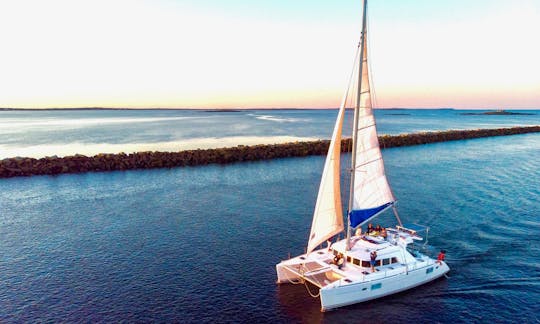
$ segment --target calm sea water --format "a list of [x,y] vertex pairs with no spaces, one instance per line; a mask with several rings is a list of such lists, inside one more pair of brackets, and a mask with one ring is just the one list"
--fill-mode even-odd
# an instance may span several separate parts
[[[186,110],[81,110],[77,111],[0,111],[0,159],[8,157],[23,156],[28,157],[61,156],[78,154],[93,155],[100,153],[111,153],[143,151],[177,151],[186,149],[286,142],[330,138],[337,110],[257,110],[226,112],[217,112]],[[462,114],[472,111],[456,110],[376,110],[376,115],[380,134],[394,134],[436,130],[490,128],[540,124],[540,111],[521,111],[533,115],[480,116]],[[351,121],[344,126],[350,129]],[[345,128],[346,135],[351,133]]]
[[[288,255],[301,253],[306,245],[316,195],[324,158],[319,156],[214,166],[4,179],[0,180],[0,322],[29,322],[88,321],[92,322],[145,321],[196,323],[208,322],[261,323],[291,322],[328,323],[391,322],[405,319],[414,322],[510,322],[537,323],[540,319],[540,134],[524,134],[383,150],[388,178],[399,201],[399,210],[404,221],[431,226],[429,245],[447,250],[447,260],[452,270],[449,277],[398,295],[321,314],[319,300],[311,298],[302,285],[276,285],[275,264]],[[396,224],[391,215],[383,215],[377,220],[386,225]],[[382,115],[378,126],[385,128]]]

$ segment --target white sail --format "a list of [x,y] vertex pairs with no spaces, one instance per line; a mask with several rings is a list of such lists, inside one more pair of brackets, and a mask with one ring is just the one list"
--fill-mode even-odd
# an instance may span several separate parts
[[385,175],[384,166],[377,136],[375,121],[373,114],[369,78],[369,74],[367,60],[367,41],[364,41],[361,84],[358,114],[358,128],[356,144],[356,159],[354,168],[355,172],[354,179],[354,193],[351,216],[351,226],[355,227],[372,217],[392,204],[395,200]]
[[344,230],[340,185],[340,164],[341,142],[342,128],[345,112],[345,98],[339,111],[325,163],[312,222],[312,225],[307,248],[307,253],[311,252],[319,245]]

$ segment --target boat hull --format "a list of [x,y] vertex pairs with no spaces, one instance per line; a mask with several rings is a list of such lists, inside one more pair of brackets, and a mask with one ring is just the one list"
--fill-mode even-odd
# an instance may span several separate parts
[[277,281],[278,284],[287,283],[291,283],[301,279],[301,277],[289,270],[281,263],[276,265]]
[[379,298],[404,291],[427,283],[441,277],[449,271],[448,265],[444,262],[440,264],[434,264],[414,270],[392,276],[365,282],[354,283],[340,286],[331,286],[320,288],[321,311],[328,311],[336,308],[367,301]]

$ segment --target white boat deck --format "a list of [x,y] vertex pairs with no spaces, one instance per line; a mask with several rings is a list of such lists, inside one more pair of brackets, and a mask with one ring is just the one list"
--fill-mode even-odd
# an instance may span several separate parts
[[[282,262],[283,266],[293,273],[297,278],[301,278],[321,288],[338,281],[342,284],[362,283],[390,277],[420,268],[426,267],[435,263],[433,259],[421,254],[397,261],[395,255],[403,255],[402,251],[408,243],[421,238],[412,233],[411,234],[391,229],[389,233],[393,237],[386,239],[376,236],[351,237],[351,250],[345,251],[345,239],[337,242],[329,248],[314,251],[308,255],[302,255]],[[366,263],[371,251],[377,251],[379,263],[372,273],[370,265]],[[333,263],[334,253],[343,253],[346,260],[341,268]],[[400,246],[399,242],[400,238],[404,244]],[[387,264],[382,263],[383,258]]]

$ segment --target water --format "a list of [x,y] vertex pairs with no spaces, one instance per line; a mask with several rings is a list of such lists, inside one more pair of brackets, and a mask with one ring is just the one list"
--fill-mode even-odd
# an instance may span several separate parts
[[[387,174],[396,196],[403,220],[431,226],[429,242],[435,248],[445,248],[451,276],[410,291],[371,302],[349,306],[332,312],[320,313],[319,299],[310,298],[302,285],[276,285],[275,264],[288,255],[301,253],[306,245],[316,195],[324,158],[319,156],[214,166],[4,179],[0,181],[0,322],[71,322],[84,320],[92,322],[145,321],[196,323],[213,322],[293,322],[328,323],[391,322],[401,319],[417,322],[510,322],[537,323],[540,319],[540,177],[540,134],[514,135],[383,150]],[[393,216],[385,214],[377,220],[386,225],[394,224]],[[511,120],[515,116],[505,116],[499,120]],[[378,123],[384,129],[384,115]]]
[[[145,151],[176,151],[188,149],[285,142],[330,138],[337,110],[259,110],[224,112],[218,112],[183,110],[77,110],[75,111],[0,111],[0,159],[10,157],[20,156],[36,158],[53,155],[62,156],[78,154],[93,155],[100,153],[111,153]],[[540,111],[521,111],[532,115],[487,116],[463,115],[464,110],[377,110],[376,115],[380,134],[396,134],[435,130],[493,128],[540,124]],[[345,132],[349,135],[350,121],[346,126]]]

